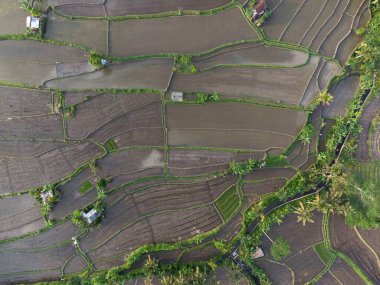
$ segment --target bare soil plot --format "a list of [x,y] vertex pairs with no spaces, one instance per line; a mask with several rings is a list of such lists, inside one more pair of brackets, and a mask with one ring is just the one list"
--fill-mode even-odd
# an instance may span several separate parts
[[25,23],[27,14],[20,6],[19,2],[14,0],[2,0],[0,4],[0,35],[19,34],[23,34],[25,31]]
[[266,46],[260,43],[255,44],[236,46],[227,50],[223,50],[215,52],[209,55],[198,57],[193,61],[196,68],[201,70],[220,65],[269,65],[285,67],[296,66],[301,65],[306,63],[308,59],[308,54],[298,51],[288,49],[272,47],[273,46]]
[[38,115],[38,116],[19,118],[21,117],[13,117],[9,119],[0,120],[0,132],[3,139],[58,139],[56,140],[63,139],[63,135],[62,120],[60,115]]
[[289,179],[293,177],[296,173],[294,169],[290,168],[264,168],[260,169],[257,169],[251,173],[246,175],[245,174],[244,180],[261,180],[275,178],[284,178]]
[[359,83],[359,76],[354,75],[347,77],[342,80],[335,86],[331,92],[334,98],[330,105],[324,107],[322,114],[324,118],[331,118],[335,117],[344,116],[348,102],[353,99],[354,96]]
[[[218,104],[188,105],[168,105],[167,110],[167,124],[169,131],[169,145],[189,145],[215,147],[226,147],[259,150],[265,150],[269,148],[285,148],[287,144],[290,144],[294,136],[299,132],[302,127],[306,117],[304,112],[295,110],[265,107],[247,104],[229,103]],[[213,113],[213,117],[208,115]]]
[[68,261],[64,266],[62,271],[64,275],[65,274],[71,274],[81,272],[89,266],[81,255],[77,254],[77,255],[71,257]]
[[170,53],[197,53],[208,50],[223,44],[244,40],[256,39],[259,37],[246,21],[239,8],[232,8],[217,14],[204,16],[178,16],[155,19],[133,20],[113,22],[110,23],[110,52],[112,56],[125,57],[147,54]]
[[0,256],[1,260],[7,260],[7,262],[2,262],[0,266],[0,281],[3,275],[11,273],[19,273],[15,275],[17,276],[22,275],[22,272],[26,272],[42,270],[58,270],[58,272],[55,272],[54,277],[58,278],[60,275],[59,269],[63,266],[65,261],[72,255],[76,253],[75,249],[72,244],[65,245],[49,249],[39,251],[9,252],[0,252]]
[[244,183],[243,187],[243,191],[244,195],[263,195],[275,192],[281,188],[285,185],[287,180],[284,178],[272,178],[274,179],[269,179],[252,183]]
[[325,265],[320,259],[318,255],[313,248],[309,248],[286,262],[287,265],[294,271],[295,275],[295,284],[304,284],[312,280],[315,275],[316,275],[324,269]]
[[264,269],[267,274],[268,274],[270,278],[274,283],[275,284],[290,285],[294,284],[293,282],[292,273],[286,266],[281,264],[268,261],[266,257],[256,260],[257,264],[260,268]]
[[83,142],[85,143],[70,144],[59,147],[33,158],[17,159],[4,160],[0,162],[3,170],[0,176],[0,180],[4,183],[0,183],[0,193],[11,193],[26,190],[46,184],[58,181],[64,178],[74,171],[80,166],[100,155],[102,152],[98,146],[89,142]]
[[103,94],[105,92],[87,91],[68,91],[64,92],[64,98],[65,106],[75,105],[87,100],[93,97]]
[[[164,132],[162,126],[153,127],[149,126],[150,127],[145,127],[138,129],[128,130],[114,137],[113,139],[120,148],[132,146],[163,146],[164,144]],[[159,115],[160,117],[152,120],[156,124],[160,123],[161,115],[160,113],[154,112],[155,116]],[[97,140],[99,138],[96,136]],[[140,122],[144,120],[139,121]],[[157,105],[159,104],[154,104]]]
[[363,131],[361,132],[357,150],[356,154],[356,158],[361,162],[370,162],[368,142],[369,134],[369,130],[373,119],[380,110],[380,98],[379,95],[370,101],[364,108],[361,116],[359,120],[360,125],[363,127]]
[[97,162],[97,171],[98,175],[104,178],[112,178],[111,183],[107,185],[107,189],[111,189],[124,184],[138,178],[149,176],[159,176],[163,175],[164,157],[163,151],[159,150],[127,150],[111,154]]
[[331,274],[335,277],[340,281],[339,284],[353,284],[362,285],[366,284],[361,278],[354,270],[352,267],[350,267],[347,263],[340,259],[337,259],[330,269]]
[[0,199],[0,240],[7,239],[23,235],[30,232],[34,232],[42,228],[45,224],[44,220],[41,215],[39,206],[36,200],[28,194],[23,195],[9,198]]
[[74,89],[112,88],[124,88],[137,89],[141,88],[166,90],[172,73],[173,65],[173,59],[163,58],[159,59],[151,59],[131,61],[126,63],[117,63],[111,64],[104,68],[93,72],[71,77],[54,79],[45,83],[45,86],[63,89],[67,90]]
[[108,53],[107,40],[108,25],[106,21],[98,20],[100,21],[73,20],[60,16],[52,12],[51,11],[48,15],[45,36],[46,38],[81,45],[85,47],[93,49],[104,54]]
[[21,140],[0,140],[0,157],[7,158],[29,158],[41,155],[44,153],[65,145],[65,142],[51,141],[43,141]]
[[68,182],[58,188],[61,194],[59,202],[54,206],[50,215],[51,218],[59,220],[69,215],[76,210],[83,208],[87,205],[93,202],[97,199],[97,192],[95,188],[91,184],[91,188],[83,193],[80,192],[85,182],[89,182],[95,184],[94,178],[91,170],[87,168]]
[[81,240],[81,246],[87,251],[89,251],[88,256],[93,260],[105,259],[103,265],[99,265],[98,268],[109,267],[111,260],[105,261],[107,257],[118,255],[123,256],[132,250],[145,244],[167,242],[174,242],[179,240],[188,238],[200,232],[206,232],[218,226],[221,222],[220,218],[212,206],[207,206],[190,210],[170,211],[166,213],[161,213],[145,218],[143,217],[128,227],[128,223],[138,216],[135,209],[133,209],[127,204],[121,202],[107,210],[107,215],[102,223],[102,227],[93,230]]
[[185,10],[207,10],[219,7],[228,4],[231,0],[211,0],[207,1],[199,0],[193,0],[189,1],[183,0],[178,1],[172,0],[160,0],[156,1],[152,0],[130,0],[132,1],[116,0],[106,1],[102,4],[103,1],[90,0],[84,1],[58,1],[50,0],[49,2],[55,5],[55,9],[64,15],[73,16],[86,16],[99,17],[107,15],[108,16],[124,16],[129,15],[152,14],[174,11]]
[[40,282],[41,280],[48,281],[53,281],[59,279],[61,275],[61,273],[59,269],[54,269],[56,270],[41,271],[33,272],[17,272],[17,274],[12,273],[8,274],[4,274],[0,275],[0,281],[4,284],[12,284],[23,283]]
[[[174,75],[169,89],[173,91],[194,92],[203,91],[201,92],[212,93],[216,91],[228,98],[237,98],[250,99],[257,98],[261,100],[268,101],[268,100],[290,104],[300,104],[307,105],[318,94],[319,90],[307,90],[308,85],[317,83],[318,78],[312,76],[319,64],[324,64],[323,60],[316,57],[311,57],[310,61],[307,65],[296,68],[285,68],[277,69],[269,68],[237,67],[214,68],[207,71],[190,74],[176,74]],[[326,77],[332,78],[339,71],[335,64],[332,64],[331,72],[326,72]],[[319,87],[324,88],[325,84]],[[307,98],[302,102],[303,97]]]
[[354,30],[366,24],[369,18],[366,11],[367,1],[363,0],[348,0],[340,1],[336,0],[330,1],[325,0],[317,2],[313,1],[292,0],[290,1],[268,1],[269,8],[272,10],[272,15],[268,21],[262,27],[269,38],[281,40],[310,47],[315,50],[319,51],[325,55],[338,58],[341,64],[344,64],[355,47],[360,42],[360,37],[354,34]]
[[[272,240],[276,239],[280,235],[290,242],[289,243],[291,252],[288,258],[295,255],[309,247],[323,241],[322,230],[322,214],[314,211],[313,216],[314,223],[309,223],[304,226],[300,223],[298,223],[295,214],[291,214],[285,217],[281,225],[274,225],[268,233]],[[269,249],[271,243],[268,239],[266,243],[264,239],[264,248]]]
[[88,62],[87,53],[77,48],[65,46],[58,46],[33,40],[5,40],[0,42],[0,50],[1,68],[0,76],[1,80],[25,83],[37,85],[41,85],[46,81],[54,78],[80,74],[86,72],[92,71],[94,69]]
[[359,228],[358,229],[359,232],[363,238],[374,250],[377,254],[378,255],[380,255],[380,229],[377,228],[377,229],[366,230]]
[[[162,101],[159,95],[149,94],[109,94],[105,93],[92,98],[76,106],[75,116],[67,120],[68,132],[68,137],[75,139],[84,139],[102,127],[108,124],[124,114],[128,117],[130,123],[125,130],[138,128],[140,124],[144,128],[144,124],[140,121],[134,120],[133,114],[142,112],[145,117],[153,117],[144,111],[153,103]],[[159,104],[158,109],[159,115],[161,112],[161,104]],[[159,120],[157,127],[162,125]],[[113,136],[111,131],[111,134],[106,140]]]
[[197,248],[191,249],[188,251],[184,252],[181,256],[178,261],[181,263],[188,263],[200,261],[209,260],[221,253],[212,243],[209,245],[205,246],[201,246]]
[[226,170],[229,168],[229,164],[233,161],[244,161],[250,158],[257,159],[262,159],[264,155],[264,152],[244,153],[224,152],[220,152],[208,150],[177,150],[173,149],[169,151],[169,158],[168,162],[169,172],[170,175],[178,176],[197,175],[210,172]]
[[233,217],[228,223],[224,225],[221,229],[214,237],[215,240],[221,240],[224,242],[230,242],[240,231],[242,227],[242,223],[243,219],[242,215],[239,213]]
[[[18,250],[22,251],[24,250],[42,248],[49,247],[68,240],[68,243],[72,243],[71,237],[79,235],[79,231],[77,227],[69,220],[67,221],[56,225],[52,227],[48,230],[42,233],[25,238],[10,242],[6,243],[0,244],[0,251],[13,250]],[[27,207],[22,202],[19,206]],[[22,195],[25,196],[30,196],[28,195]]]
[[[51,93],[43,91],[17,88],[7,87],[0,87],[0,118],[3,119],[8,118],[14,116],[29,116],[45,114],[52,112],[49,106],[52,100],[52,97]],[[1,41],[0,44],[1,47]]]
[[327,272],[318,280],[316,284],[319,285],[323,285],[327,284],[332,285],[339,285],[343,284],[341,283],[329,272]]
[[332,246],[336,249],[342,252],[351,258],[367,275],[375,284],[380,282],[380,269],[377,262],[376,258],[370,250],[360,239],[353,229],[349,228],[344,222],[344,220],[341,216],[335,215],[330,218],[330,235]]

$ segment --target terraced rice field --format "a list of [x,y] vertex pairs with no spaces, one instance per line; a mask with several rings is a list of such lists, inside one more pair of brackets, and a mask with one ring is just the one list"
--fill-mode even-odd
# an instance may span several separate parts
[[[130,0],[60,0],[34,1],[46,18],[46,29],[41,37],[25,34],[25,12],[16,0],[1,0],[0,8],[0,262],[0,281],[1,285],[64,279],[85,271],[100,271],[123,265],[128,258],[134,259],[131,269],[143,266],[149,254],[163,264],[210,260],[222,253],[217,241],[230,245],[245,229],[244,211],[277,192],[299,172],[312,166],[326,139],[327,131],[335,118],[343,114],[359,83],[357,75],[350,75],[339,81],[333,80],[342,73],[344,64],[362,38],[354,33],[357,28],[365,26],[369,18],[368,2],[363,0],[300,1],[267,0],[272,15],[262,26],[256,26],[246,15],[246,1],[214,0]],[[314,223],[301,226],[294,214],[287,216],[281,226],[275,225],[265,233],[262,246],[265,256],[256,262],[276,284],[362,284],[363,280],[337,251],[348,254],[376,284],[380,277],[373,265],[380,247],[370,231],[346,229],[335,216],[330,222],[331,245],[328,239],[326,216],[313,212]],[[74,212],[92,208],[98,202],[106,207],[98,225],[81,228],[71,220]],[[364,128],[357,157],[363,162],[369,159],[367,141],[374,110],[378,110],[378,100],[373,100],[366,108],[360,123]],[[289,241],[291,254],[275,263],[270,254],[271,240],[281,236]],[[234,175],[229,167],[232,162],[243,163],[250,159],[257,161],[261,165],[246,175]],[[311,112],[309,106],[325,87],[333,94],[334,102]],[[310,144],[304,145],[297,139],[307,121],[316,128]],[[42,198],[35,192],[53,187],[59,201],[46,207]],[[377,164],[361,164],[357,171],[375,180],[378,171]],[[223,284],[231,284],[227,268],[218,268],[215,275]],[[141,247],[152,248],[156,245],[165,249],[135,255]],[[183,100],[173,100],[172,91],[183,92]],[[108,61],[104,66],[92,63],[100,58]],[[377,149],[376,132],[371,147]],[[202,95],[207,102],[197,102]],[[133,284],[143,284],[141,277]],[[249,284],[244,278],[239,284]]]

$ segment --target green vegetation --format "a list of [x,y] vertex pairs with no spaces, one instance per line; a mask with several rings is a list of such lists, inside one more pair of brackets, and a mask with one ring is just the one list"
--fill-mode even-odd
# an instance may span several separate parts
[[[83,209],[74,211],[71,217],[71,221],[81,229],[87,229],[93,226],[94,226],[98,225],[101,221],[102,217],[104,216],[104,212],[106,208],[106,204],[101,201],[98,201],[93,204],[89,205]],[[82,212],[87,213],[93,209],[95,209],[98,214],[97,218],[90,224],[87,223],[82,216]]]
[[285,167],[290,165],[288,160],[286,156],[282,154],[280,155],[271,155],[267,154],[264,160],[266,168],[267,167]]
[[312,123],[308,123],[302,130],[300,134],[299,135],[298,140],[302,142],[302,144],[310,144],[313,137],[315,133],[315,129]]
[[279,261],[290,254],[290,249],[289,242],[285,239],[283,237],[279,236],[274,242],[271,247],[270,250],[271,254],[274,259],[274,260]]
[[82,185],[80,189],[79,190],[80,193],[83,194],[85,193],[93,187],[91,183],[89,181],[85,181]]
[[234,174],[237,175],[244,175],[249,173],[253,171],[255,167],[258,167],[259,162],[255,160],[251,159],[246,160],[248,161],[242,162],[238,162],[234,161],[230,163],[229,171]]
[[234,186],[232,186],[223,193],[215,203],[224,220],[226,221],[229,220],[239,207],[240,201],[239,195],[237,191],[235,184]]
[[327,248],[326,247],[325,243],[320,243],[315,246],[314,245],[314,249],[324,264],[329,267],[330,266],[333,264],[336,258],[336,255]]
[[100,54],[93,50],[91,50],[89,58],[89,63],[96,67],[97,68],[103,67],[102,60],[106,59],[106,57]]
[[49,219],[49,214],[53,206],[58,202],[60,197],[60,193],[58,189],[56,184],[48,184],[44,186],[31,191],[30,192],[31,195],[39,202],[41,210],[41,214],[45,221],[49,226],[52,222]]
[[325,106],[330,104],[333,100],[333,96],[325,89],[321,91],[316,99],[318,103],[320,103]]
[[197,72],[197,70],[192,61],[192,55],[186,54],[179,54],[175,56],[175,62],[174,71],[180,73],[193,73]]
[[308,222],[310,223],[314,223],[314,221],[312,219],[312,211],[313,209],[309,207],[305,207],[305,205],[303,202],[299,202],[299,207],[294,210],[295,214],[297,214],[297,222],[301,222],[304,227]]
[[37,8],[33,6],[33,1],[31,0],[21,0],[20,3],[21,8],[22,8],[26,11],[30,13],[31,13],[32,16],[37,17],[41,16],[42,12]]
[[202,92],[198,92],[196,93],[195,102],[198,103],[215,102],[216,102],[220,101],[220,97],[219,93],[215,91],[211,94],[207,94]]
[[112,152],[118,149],[117,143],[116,143],[114,139],[112,139],[108,140],[105,144],[106,145],[104,145],[107,150],[107,151]]

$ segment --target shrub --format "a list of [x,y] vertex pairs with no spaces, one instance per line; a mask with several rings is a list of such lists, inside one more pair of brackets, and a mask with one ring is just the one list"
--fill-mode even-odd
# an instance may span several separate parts
[[274,243],[271,247],[270,251],[273,258],[277,261],[279,261],[285,257],[290,254],[290,249],[289,242],[281,236],[277,238]]

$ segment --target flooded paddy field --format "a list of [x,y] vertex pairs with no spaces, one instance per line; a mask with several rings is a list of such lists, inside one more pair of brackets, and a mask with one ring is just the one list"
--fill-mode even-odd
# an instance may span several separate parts
[[173,59],[148,59],[144,60],[140,60],[123,63],[114,63],[102,69],[76,76],[54,79],[45,83],[45,87],[65,89],[63,90],[82,89],[105,88],[134,88],[138,89],[141,88],[165,90],[169,83],[173,68]]
[[173,91],[196,92],[200,91],[208,93],[212,93],[216,91],[228,98],[236,98],[269,100],[281,103],[292,104],[296,105],[301,104],[305,106],[309,104],[319,91],[318,87],[322,89],[326,86],[329,80],[339,72],[338,67],[332,63],[327,63],[316,57],[312,57],[307,65],[296,68],[283,68],[279,69],[271,68],[234,67],[222,68],[214,68],[206,71],[193,74],[175,74],[172,79],[169,89]]
[[69,16],[86,16],[88,17],[121,16],[162,13],[167,12],[173,12],[183,10],[194,10],[199,11],[208,10],[220,7],[229,3],[231,0],[210,0],[206,1],[200,0],[181,0],[177,1],[173,0],[133,0],[129,1],[121,0],[112,0],[106,1],[90,0],[82,1],[72,0],[68,1],[54,0],[49,0],[49,3],[60,13]]
[[331,93],[334,98],[332,102],[328,106],[324,106],[322,113],[323,118],[334,118],[345,115],[346,109],[347,104],[353,99],[359,84],[359,76],[352,75],[352,76],[347,77],[340,81],[331,91]]
[[[241,148],[262,151],[271,148],[285,148],[293,139],[303,126],[306,116],[303,111],[299,111],[287,109],[264,107],[259,107],[254,105],[231,103],[225,103],[221,104],[187,105],[168,105],[167,110],[168,117],[169,141],[169,145],[175,145]],[[213,118],[207,115],[213,113]]]
[[244,161],[250,158],[255,159],[263,159],[265,152],[253,152],[241,153],[225,152],[206,150],[190,150],[173,149],[169,151],[168,166],[170,175],[179,176],[198,175],[210,172],[226,170],[229,168],[229,164],[233,161]]
[[269,38],[276,39],[309,47],[326,55],[332,57],[337,57],[340,63],[344,64],[362,38],[354,33],[355,29],[365,26],[369,19],[368,6],[368,1],[364,0],[345,0],[341,1],[335,0],[329,1],[325,0],[321,2],[311,1],[304,1],[298,0],[286,1],[269,0],[269,7],[272,11],[272,16],[264,26],[264,31]]
[[223,44],[244,40],[250,40],[259,39],[256,33],[250,26],[244,18],[241,11],[237,8],[233,8],[214,15],[200,16],[177,16],[165,18],[121,21],[110,22],[110,53],[112,56],[123,57],[134,56],[146,54],[171,53],[197,53],[217,47]]
[[11,0],[2,0],[0,3],[0,35],[23,34],[25,31],[25,23],[27,14],[20,6],[19,1]]
[[88,63],[88,53],[80,49],[66,46],[59,46],[34,40],[4,40],[0,42],[0,80],[21,83],[26,83],[34,85],[42,85],[44,82],[54,78],[76,75],[87,72],[93,71],[95,68]]
[[261,43],[255,43],[251,44],[244,44],[222,49],[204,56],[195,57],[193,61],[196,68],[200,70],[206,69],[221,65],[268,65],[286,67],[296,66],[306,64],[309,58],[308,54],[298,51],[281,48],[266,46]]
[[56,40],[62,42],[77,44],[97,51],[104,54],[108,54],[108,43],[107,39],[108,27],[108,22],[101,20],[94,20],[90,21],[82,20],[72,20],[58,15],[52,12],[48,13],[46,31],[44,36],[49,39]]

